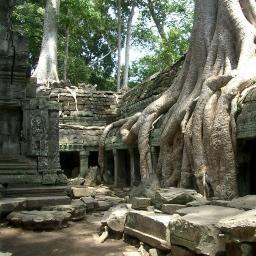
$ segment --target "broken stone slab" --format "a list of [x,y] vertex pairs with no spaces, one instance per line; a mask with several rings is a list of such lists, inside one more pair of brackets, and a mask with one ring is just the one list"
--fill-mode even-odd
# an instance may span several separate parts
[[91,197],[83,197],[79,199],[86,205],[86,209],[89,213],[89,211],[93,211],[99,207],[98,202],[98,201]]
[[74,199],[78,199],[82,197],[95,197],[95,188],[91,187],[71,187],[72,196]]
[[221,236],[226,243],[230,243],[235,242],[233,243],[250,242],[256,242],[256,209],[252,210],[250,210],[237,215],[221,219],[218,223],[217,225],[219,228],[221,232]]
[[42,208],[43,211],[63,211],[68,213],[71,215],[70,219],[74,221],[82,220],[85,217],[86,213],[86,206],[82,201],[78,200],[73,200],[71,203],[71,205],[63,205],[51,206],[47,206]]
[[194,190],[179,188],[169,187],[171,188],[164,188],[158,189],[156,193],[153,201],[155,205],[157,208],[161,208],[162,204],[180,204],[185,205],[190,202],[197,200],[202,200],[203,196]]
[[105,213],[101,221],[102,226],[107,226],[113,231],[119,233],[123,233],[127,215],[129,213],[130,209],[126,204],[122,204],[112,207],[106,212]]
[[217,206],[205,205],[206,206],[194,207],[190,207],[182,209],[176,211],[181,217],[174,222],[170,224],[171,242],[176,245],[184,247],[198,254],[208,255],[211,256],[221,252],[225,251],[225,244],[219,239],[219,235],[220,231],[216,224],[223,218],[234,216],[243,212],[242,210],[231,208]]
[[177,204],[163,204],[161,210],[163,213],[170,214],[170,215],[174,214],[177,210],[182,209],[186,207],[185,205]]
[[15,226],[20,226],[26,229],[39,230],[46,230],[59,229],[64,227],[68,224],[67,223],[71,216],[72,215],[68,213],[63,211],[40,211],[34,210],[36,211],[28,211],[14,212],[10,213],[7,217],[7,220],[12,224],[17,225]]
[[247,196],[236,198],[229,202],[227,206],[230,207],[236,208],[238,209],[251,210],[256,208],[256,195],[247,195]]
[[25,210],[27,206],[26,201],[26,199],[20,198],[2,198],[4,199],[0,199],[0,217],[3,217],[14,211],[16,211]]
[[137,197],[135,197],[131,199],[130,202],[132,204],[132,208],[136,210],[146,210],[148,206],[152,205],[151,204],[151,198]]
[[130,236],[135,237],[141,241],[153,247],[161,250],[168,251],[171,249],[170,234],[169,223],[176,220],[176,218],[173,214],[173,216],[165,214],[158,214],[153,212],[145,211],[137,211],[133,210],[128,213],[124,231],[124,233]]

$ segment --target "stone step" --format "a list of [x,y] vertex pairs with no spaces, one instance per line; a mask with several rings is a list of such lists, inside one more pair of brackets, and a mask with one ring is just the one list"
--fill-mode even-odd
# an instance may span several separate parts
[[27,210],[36,210],[40,209],[44,206],[48,206],[63,205],[70,204],[71,200],[69,197],[65,196],[48,196],[46,197],[30,197],[10,198],[4,198],[0,199],[0,217],[6,216],[8,214],[14,211]]
[[64,196],[68,193],[65,192],[68,190],[68,186],[40,186],[36,187],[9,187],[4,189],[3,193],[5,196],[6,197],[13,197],[11,198],[18,197],[22,197],[49,196]]

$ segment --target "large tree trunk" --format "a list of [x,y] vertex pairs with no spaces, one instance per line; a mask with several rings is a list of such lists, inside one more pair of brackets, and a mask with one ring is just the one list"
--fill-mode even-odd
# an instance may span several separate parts
[[117,13],[118,19],[118,44],[117,51],[118,49],[117,64],[117,90],[120,90],[121,86],[121,38],[122,28],[121,11],[121,0],[118,0],[118,15]]
[[132,29],[132,21],[134,16],[135,6],[135,1],[133,1],[131,9],[128,20],[127,27],[126,43],[125,54],[125,60],[124,75],[123,84],[123,88],[126,89],[128,88],[128,84],[129,70],[129,66],[130,48],[131,35]]
[[44,23],[44,27],[42,44],[38,64],[36,69],[32,76],[37,78],[37,84],[46,84],[59,81],[58,77],[57,68],[57,26],[56,21],[59,10],[59,0],[47,0],[46,5]]
[[[156,171],[163,186],[179,186],[183,187],[194,186],[203,194],[207,196],[215,196],[225,199],[230,199],[238,195],[235,147],[236,149],[236,139],[235,114],[239,97],[243,91],[254,83],[256,78],[255,68],[256,64],[255,42],[256,34],[256,4],[254,0],[221,0],[195,0],[195,6],[194,23],[192,32],[190,49],[178,76],[170,87],[161,97],[146,108],[132,127],[126,133],[125,142],[131,143],[138,139],[140,158],[141,175],[144,180],[150,177],[151,173]],[[160,155],[157,170],[152,170],[151,163],[151,156],[149,144],[149,135],[153,122],[166,111],[166,117],[163,123],[160,141]]]

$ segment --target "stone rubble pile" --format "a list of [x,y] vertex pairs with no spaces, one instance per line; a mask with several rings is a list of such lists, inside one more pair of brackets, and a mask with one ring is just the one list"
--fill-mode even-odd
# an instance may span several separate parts
[[[101,220],[101,230],[108,230],[107,234],[115,234],[126,239],[134,238],[141,242],[140,249],[137,255],[142,255],[141,250],[147,255],[190,256],[202,255],[213,256],[256,256],[256,206],[254,207],[256,196],[248,196],[230,201],[212,200],[207,200],[193,190],[175,188],[159,189],[153,198],[138,197],[132,198],[127,202],[124,198],[117,197],[114,192],[104,185],[95,187],[72,187],[74,197],[70,204],[62,204],[44,207],[39,211],[25,211],[26,204],[21,200],[12,200],[12,205],[9,201],[4,207],[0,203],[0,210],[14,211],[8,215],[7,220],[12,224],[30,229],[58,229],[67,226],[69,221],[81,220],[88,215],[88,221],[92,213],[103,216]],[[119,191],[123,195],[130,190],[124,188]]]

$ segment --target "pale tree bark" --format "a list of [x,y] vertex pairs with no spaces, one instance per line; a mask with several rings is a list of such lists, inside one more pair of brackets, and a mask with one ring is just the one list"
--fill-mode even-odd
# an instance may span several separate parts
[[69,52],[69,45],[70,35],[70,31],[69,24],[67,24],[66,28],[65,49],[64,62],[63,77],[64,81],[68,80],[67,79],[68,66]]
[[[140,155],[140,169],[142,180],[148,179],[153,171],[157,173],[162,186],[195,187],[198,191],[206,196],[214,196],[224,199],[230,199],[238,195],[236,162],[235,117],[237,106],[240,95],[244,95],[245,91],[255,83],[256,77],[256,47],[255,43],[256,33],[256,4],[254,0],[195,0],[195,6],[194,21],[190,48],[180,72],[167,91],[163,93],[161,97],[151,104],[144,110],[135,123],[126,130],[126,135],[124,139],[125,143],[133,143],[138,140]],[[153,123],[162,113],[166,113],[162,128],[160,143],[160,153],[157,170],[152,170],[149,140],[150,131]]]
[[[152,0],[148,0],[148,6],[150,13],[151,16],[155,24],[159,34],[163,42],[163,43],[167,42],[166,35],[164,30],[164,26],[161,22],[157,16],[157,14],[155,12],[154,2]],[[156,3],[157,5],[157,2]]]
[[46,5],[45,11],[44,26],[43,37],[39,59],[38,64],[35,71],[32,76],[37,78],[37,84],[48,84],[53,82],[57,82],[59,81],[57,69],[57,18],[59,11],[59,4],[60,4],[59,0],[47,0]]
[[118,15],[117,13],[118,19],[118,44],[117,51],[118,49],[117,64],[117,90],[120,90],[121,86],[121,38],[122,28],[121,11],[121,0],[118,0]]
[[133,1],[131,8],[131,9],[128,20],[127,27],[126,41],[125,54],[125,62],[124,73],[123,84],[123,88],[126,89],[128,88],[129,68],[130,50],[130,46],[132,27],[132,23],[134,15],[135,7],[135,2]]

